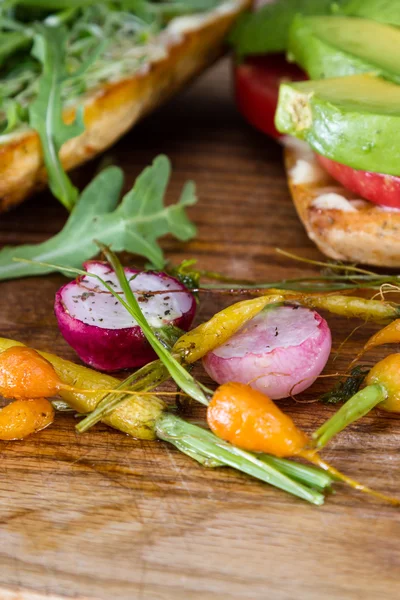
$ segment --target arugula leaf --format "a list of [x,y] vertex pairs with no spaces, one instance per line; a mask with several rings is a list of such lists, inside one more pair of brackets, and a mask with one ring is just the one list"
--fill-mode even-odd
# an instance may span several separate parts
[[66,70],[66,62],[65,58],[66,48],[67,32],[64,27],[48,27],[37,23],[32,54],[43,64],[43,70],[39,82],[39,91],[36,98],[29,108],[30,125],[36,130],[40,138],[51,191],[68,210],[72,209],[78,197],[79,191],[71,182],[62,165],[58,154],[62,146],[66,141],[83,133],[84,127],[82,111],[78,112],[74,122],[68,125],[63,121],[62,84],[70,77]]
[[8,58],[16,52],[26,47],[31,43],[31,39],[29,35],[25,33],[18,31],[12,31],[8,32],[1,32],[0,37],[0,66],[2,67],[6,62]]
[[[271,4],[267,4],[257,11],[243,15],[239,20],[229,36],[229,41],[234,48],[239,59],[250,54],[262,54],[278,52],[284,52],[287,46],[288,34],[291,23],[296,14],[307,15],[323,15],[332,13],[333,0],[278,0]],[[340,0],[335,2],[335,6],[341,4],[344,0]]]
[[185,214],[185,208],[196,202],[194,183],[188,182],[185,186],[178,203],[165,207],[163,199],[170,175],[170,162],[166,156],[160,155],[154,161],[137,179],[132,190],[124,196],[120,205],[116,207],[123,184],[123,171],[116,167],[109,167],[103,171],[85,188],[62,231],[43,243],[16,247],[5,247],[0,252],[0,280],[46,274],[57,270],[55,268],[23,263],[12,262],[14,258],[56,263],[61,266],[80,267],[83,262],[95,256],[98,252],[98,247],[94,240],[98,240],[118,251],[126,251],[143,256],[151,261],[156,269],[162,269],[164,262],[163,254],[157,243],[157,239],[166,234],[171,233],[180,240],[189,240],[197,230]]
[[5,121],[2,123],[0,123],[0,133],[1,135],[9,133],[20,123],[26,121],[26,109],[25,109],[13,99],[10,99],[3,102],[0,99],[0,108],[4,111],[5,117]]
[[165,265],[161,249],[154,241],[169,232],[182,241],[192,238],[196,233],[196,229],[186,216],[184,208],[197,202],[194,183],[190,181],[185,184],[180,198],[177,204],[165,207],[163,201],[170,176],[171,168],[169,159],[163,155],[159,155],[154,161],[152,166],[145,169],[137,179],[131,191],[126,194],[114,214],[109,217],[108,229],[104,237],[93,236],[110,246],[116,251],[124,250],[147,257],[156,268],[160,269]]

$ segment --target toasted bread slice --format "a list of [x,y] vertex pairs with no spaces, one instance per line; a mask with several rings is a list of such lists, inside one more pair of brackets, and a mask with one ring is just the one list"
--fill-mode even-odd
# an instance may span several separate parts
[[[62,148],[60,154],[64,167],[68,170],[87,161],[111,145],[126,132],[141,118],[163,102],[212,63],[223,53],[225,36],[238,15],[251,4],[251,0],[228,0],[209,13],[177,18],[160,35],[160,40],[166,51],[163,58],[150,61],[131,77],[96,88],[86,95],[84,101],[84,119],[86,128],[83,134],[67,142]],[[45,185],[46,177],[39,138],[35,131],[28,129],[17,133],[0,137],[0,212],[14,206]],[[65,122],[72,122],[75,116],[75,108],[69,108],[64,115]]]
[[332,179],[329,174],[320,167],[308,145],[293,138],[288,138],[285,144],[285,163],[290,191],[298,214],[305,227],[310,238],[324,254],[333,259],[378,266],[393,267],[400,267],[400,210],[385,208],[359,198]]

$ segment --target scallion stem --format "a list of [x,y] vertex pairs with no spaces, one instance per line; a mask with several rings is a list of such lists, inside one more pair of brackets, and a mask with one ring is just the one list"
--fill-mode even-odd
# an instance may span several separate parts
[[213,433],[195,425],[189,423],[170,413],[163,413],[156,421],[156,433],[158,437],[175,445],[182,451],[186,447],[186,453],[190,455],[196,454],[205,459],[210,459],[243,472],[273,486],[288,492],[315,505],[322,505],[324,501],[324,495],[320,492],[312,489],[291,478],[282,472],[275,466],[265,461],[261,460],[255,455],[237,448],[215,436]]
[[333,477],[321,469],[302,464],[291,460],[276,457],[268,455],[259,455],[258,458],[263,462],[277,468],[282,473],[303,484],[315,489],[322,491],[329,489],[334,481]]
[[374,407],[386,399],[387,395],[386,389],[381,384],[374,384],[364,388],[358,392],[351,398],[328,420],[312,435],[315,446],[319,449],[323,448],[335,435],[344,429],[350,424],[364,416]]

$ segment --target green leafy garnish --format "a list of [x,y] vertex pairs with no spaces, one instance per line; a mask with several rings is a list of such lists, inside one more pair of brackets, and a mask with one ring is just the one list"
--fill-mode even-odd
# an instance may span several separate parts
[[[137,0],[113,0],[100,2],[93,0],[0,0],[0,131],[4,132],[6,117],[4,107],[11,99],[26,110],[40,93],[44,95],[42,72],[44,67],[48,70],[51,62],[57,61],[59,78],[64,73],[75,76],[61,86],[61,97],[63,104],[81,105],[84,94],[107,81],[132,75],[154,56],[162,56],[166,46],[156,38],[172,17],[211,10],[225,0],[167,0],[163,1]],[[42,27],[52,35],[54,27],[64,26],[64,34],[59,39],[59,45],[54,56],[49,55],[49,64],[43,64],[35,49],[32,56],[32,42],[34,37],[47,36]],[[14,123],[13,131],[30,122],[26,115],[23,120]],[[83,65],[87,68],[83,74]]]
[[124,293],[124,297],[115,293],[112,293],[126,309],[139,325],[145,337],[164,365],[172,378],[179,387],[191,397],[204,405],[208,405],[208,400],[204,393],[203,388],[194,378],[171,353],[159,339],[143,314],[139,304],[130,286],[123,267],[115,254],[108,248],[100,244],[103,253],[112,267],[118,279],[118,281]]
[[7,32],[3,32],[0,36],[0,68],[4,65],[9,57],[10,56],[24,48],[29,46],[31,42],[31,37],[28,32],[26,33],[19,31],[11,31]]
[[[42,74],[39,81],[39,91],[34,101],[29,105],[29,118],[30,124],[37,132],[40,138],[50,188],[56,198],[70,211],[76,203],[79,193],[78,189],[72,184],[61,163],[59,153],[63,144],[83,133],[85,129],[83,118],[83,107],[78,110],[74,122],[66,124],[63,119],[62,86],[75,75],[67,72],[66,61],[67,30],[63,27],[47,27],[41,24],[37,24],[32,55],[42,63]],[[82,71],[86,70],[90,63],[81,66]]]
[[229,40],[239,58],[253,54],[262,54],[278,52],[283,52],[287,49],[288,34],[291,23],[296,14],[309,15],[321,15],[330,14],[333,6],[333,0],[277,0],[271,4],[267,4],[256,12],[243,15],[231,32]]
[[320,401],[325,404],[335,404],[349,400],[353,395],[357,393],[369,371],[369,368],[361,365],[352,369],[351,373],[346,379],[339,381],[335,387],[321,396]]
[[151,166],[146,168],[137,179],[133,188],[123,198],[117,207],[123,183],[123,171],[116,167],[109,167],[98,174],[94,180],[86,187],[62,230],[52,238],[40,244],[6,247],[0,251],[0,280],[50,273],[58,269],[27,263],[12,262],[14,258],[78,267],[84,262],[99,253],[95,239],[113,247],[117,251],[126,251],[145,257],[159,270],[165,265],[162,251],[157,242],[158,238],[169,233],[183,241],[191,238],[196,232],[195,226],[188,219],[185,208],[196,203],[195,186],[191,181],[186,184],[178,202],[169,206],[164,206],[163,200],[170,175],[170,160],[165,156],[161,155],[156,158]]

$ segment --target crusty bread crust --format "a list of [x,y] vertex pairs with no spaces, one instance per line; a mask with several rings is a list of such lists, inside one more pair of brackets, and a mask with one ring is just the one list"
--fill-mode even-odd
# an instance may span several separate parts
[[[137,121],[171,96],[189,81],[217,59],[223,53],[225,36],[239,13],[251,5],[251,0],[238,0],[229,11],[215,12],[215,16],[200,21],[199,27],[193,28],[170,40],[166,57],[149,63],[147,68],[129,78],[102,86],[94,91],[85,103],[84,117],[86,129],[82,135],[67,142],[62,148],[60,154],[64,167],[68,170],[87,161],[110,146],[133,126]],[[0,212],[6,210],[22,201],[37,190],[43,188],[46,182],[46,172],[44,167],[39,138],[35,131],[29,129],[9,138],[0,147]],[[71,108],[64,113],[65,122],[72,122],[76,111]]]
[[[285,162],[289,186],[297,212],[307,231],[308,235],[325,255],[336,260],[386,267],[400,267],[400,211],[382,208],[370,202],[363,201],[335,181],[319,166],[312,153],[299,143],[290,143],[285,150]],[[334,207],[339,200],[338,208]],[[336,193],[339,198],[331,195]]]

